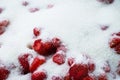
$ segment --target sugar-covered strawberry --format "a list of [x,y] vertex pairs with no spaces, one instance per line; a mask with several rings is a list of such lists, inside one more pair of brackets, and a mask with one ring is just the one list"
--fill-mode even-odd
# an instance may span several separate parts
[[49,55],[56,53],[58,47],[60,46],[61,42],[58,38],[53,38],[52,40],[46,41],[45,42],[40,39],[35,40],[33,46],[33,48],[38,54],[46,56]]
[[88,63],[88,66],[89,72],[93,72],[95,70],[95,66],[96,67],[94,62],[90,60]]
[[114,51],[118,54],[120,54],[120,35],[119,37],[120,32],[116,33],[115,32],[112,36],[114,37],[110,40],[109,44],[110,48],[114,49]]
[[110,4],[114,2],[114,0],[98,0],[98,1],[103,3],[106,4]]
[[10,71],[4,67],[0,67],[0,80],[6,80],[8,77],[10,73]]
[[24,54],[19,56],[18,59],[20,64],[22,68],[22,73],[25,74],[29,73],[30,72],[29,67],[30,67],[29,62],[30,57],[32,57],[32,55],[28,53],[26,53]]
[[52,76],[52,80],[62,80],[64,79],[60,76]]
[[4,33],[6,29],[6,28],[9,24],[9,21],[7,20],[2,20],[4,21],[0,21],[0,35]]
[[2,13],[3,9],[4,8],[0,8],[0,15]]
[[93,76],[86,76],[86,77],[82,79],[84,80],[95,80],[97,79]]
[[36,56],[30,66],[30,72],[32,72],[32,73],[41,65],[46,62],[46,59],[45,58],[41,56],[37,56],[37,58]]
[[33,73],[32,72],[31,79],[32,80],[44,80],[48,77],[47,76],[46,72],[42,71],[38,71]]
[[34,36],[39,36],[40,34],[40,29],[36,27],[33,29],[33,32]]
[[75,61],[75,59],[71,57],[72,58],[68,58],[68,65],[71,66]]
[[108,80],[107,76],[104,72],[103,74],[99,74],[97,78],[99,79],[97,80]]
[[70,77],[75,80],[81,80],[87,76],[88,76],[88,66],[85,64],[74,64],[69,70]]
[[63,52],[58,52],[54,54],[52,58],[53,62],[59,65],[66,63],[65,62],[65,53]]

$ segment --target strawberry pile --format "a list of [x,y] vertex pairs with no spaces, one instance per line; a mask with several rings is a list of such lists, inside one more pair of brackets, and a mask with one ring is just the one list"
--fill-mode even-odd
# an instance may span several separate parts
[[115,32],[112,36],[112,38],[109,43],[110,48],[114,49],[114,51],[118,54],[120,54],[120,32],[116,33]]
[[[39,67],[45,63],[46,63],[47,59],[46,59],[47,57],[52,55],[52,59],[55,64],[61,65],[65,63],[66,53],[67,49],[65,47],[62,43],[62,42],[59,38],[55,37],[53,38],[52,39],[47,41],[43,41],[42,39],[38,39],[37,38],[34,42],[31,49],[33,49],[38,55],[34,57],[33,56],[32,54],[28,53],[21,54],[18,58],[18,60],[20,64],[21,74],[25,74],[24,75],[28,73],[31,73],[31,80],[45,80],[43,79],[47,78],[47,72],[45,71],[37,71],[38,67]],[[34,28],[33,31],[33,33],[36,39],[38,36],[40,36],[41,30],[38,28]],[[55,76],[51,79],[54,80],[59,80],[59,78]],[[32,60],[31,64],[30,61],[30,60]]]

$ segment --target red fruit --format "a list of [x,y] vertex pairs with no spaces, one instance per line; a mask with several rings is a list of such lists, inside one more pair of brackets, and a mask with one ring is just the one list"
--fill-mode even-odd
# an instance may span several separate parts
[[106,4],[110,4],[114,2],[114,0],[98,0],[98,1]]
[[32,13],[39,11],[39,8],[31,8],[28,10]]
[[47,8],[51,8],[55,5],[50,4],[49,5],[48,3]]
[[101,30],[105,31],[106,30],[110,27],[106,26],[101,26]]
[[64,45],[60,45],[57,49],[57,52],[60,51],[66,52],[67,50],[65,46]]
[[2,13],[3,9],[4,8],[0,8],[0,13]]
[[45,58],[44,57],[40,57],[38,56],[36,57],[35,57],[30,67],[30,72],[32,72],[32,73],[41,65],[46,62]]
[[47,76],[45,72],[34,72],[31,77],[31,80],[44,80]]
[[69,70],[70,77],[74,79],[75,80],[81,80],[87,76],[88,76],[88,66],[85,64],[74,64]]
[[83,79],[84,80],[97,80],[95,78],[91,76],[88,76]]
[[52,59],[53,61],[54,62],[58,64],[59,65],[66,63],[65,62],[65,57],[64,53],[59,53],[59,52],[55,54],[54,54]]
[[75,59],[73,58],[68,58],[68,65],[71,66],[75,61]]
[[67,74],[64,78],[64,80],[72,80],[69,74]]
[[117,46],[119,43],[120,45],[120,38],[116,38],[118,37],[114,38],[110,41],[110,43],[109,44],[111,48],[113,48]]
[[34,45],[33,43],[33,48],[37,53],[45,56],[50,55],[54,53],[55,53],[57,48],[54,46],[52,42],[45,42],[43,43],[41,39],[37,39],[39,40],[35,40]]
[[110,72],[111,68],[108,62],[107,61],[103,68],[104,71],[106,72]]
[[88,63],[88,68],[90,72],[93,72],[95,70],[95,66],[94,62],[90,61]]
[[27,1],[23,1],[22,4],[23,6],[27,6],[29,3]]
[[55,47],[60,47],[61,43],[61,40],[60,39],[55,37],[55,38],[52,39],[52,42]]
[[105,74],[101,74],[98,76],[98,80],[108,80],[107,77],[107,75]]
[[113,49],[115,50],[117,54],[120,54],[120,44],[119,44]]
[[8,77],[10,73],[11,72],[3,67],[0,67],[0,80],[6,80]]
[[5,27],[4,26],[0,26],[0,35],[4,33],[5,31]]
[[19,62],[22,67],[22,71],[23,69],[22,73],[25,74],[29,73],[30,72],[29,69],[29,57],[33,56],[32,55],[27,53],[26,54],[20,55],[18,58]]
[[4,20],[0,22],[0,26],[8,27],[6,26],[8,26],[10,22],[8,20]]
[[120,32],[119,32],[115,34],[118,36],[120,36]]
[[40,34],[40,29],[36,27],[33,29],[33,33],[35,36],[39,36]]
[[52,80],[63,80],[63,78],[59,76],[52,76]]

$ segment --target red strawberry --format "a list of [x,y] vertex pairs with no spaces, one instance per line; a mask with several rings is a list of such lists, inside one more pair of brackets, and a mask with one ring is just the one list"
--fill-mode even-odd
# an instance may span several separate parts
[[101,26],[101,30],[105,31],[106,30],[110,27],[108,26],[103,26],[105,25]]
[[4,8],[0,8],[0,15],[2,13],[3,9]]
[[11,72],[3,67],[0,67],[0,80],[6,80],[8,77],[10,73]]
[[52,42],[42,42],[42,40],[40,39],[37,40],[36,39],[33,45],[33,48],[37,53],[45,56],[55,53],[57,48],[54,46]]
[[22,4],[23,6],[27,6],[29,3],[27,1],[23,1]]
[[68,65],[71,66],[75,61],[75,59],[73,58],[68,58]]
[[108,61],[107,61],[105,65],[104,63],[103,70],[106,72],[110,72],[111,68]]
[[65,54],[61,52],[58,52],[52,56],[54,57],[52,58],[53,62],[58,63],[56,64],[60,65],[65,63]]
[[65,74],[64,80],[72,80],[69,74],[67,74],[66,76]]
[[88,66],[85,64],[74,64],[69,70],[70,77],[74,79],[75,80],[81,80],[87,76],[88,76]]
[[6,26],[8,26],[10,22],[8,20],[4,20],[0,22],[0,26],[8,27]]
[[65,46],[64,45],[60,45],[57,49],[57,52],[60,51],[66,52],[67,50]]
[[63,78],[59,76],[52,76],[52,80],[63,80]]
[[31,77],[31,80],[44,80],[47,76],[45,72],[34,72]]
[[88,76],[83,79],[84,80],[97,80],[95,78],[91,76]]
[[55,37],[55,38],[52,39],[52,42],[55,47],[59,47],[61,44],[61,40],[60,39]]
[[89,61],[88,64],[88,68],[90,72],[93,72],[95,69],[95,65],[93,61]]
[[120,54],[120,43],[113,49],[115,50],[117,54]]
[[109,43],[111,48],[113,48],[117,46],[119,43],[120,45],[120,38],[114,38],[109,42],[111,43]]
[[26,54],[20,55],[18,58],[19,62],[22,67],[23,71],[21,72],[24,74],[26,74],[30,72],[29,69],[29,57],[33,56],[32,55],[27,53]]
[[30,72],[32,72],[33,73],[38,67],[44,63],[46,62],[44,61],[46,61],[44,57],[40,57],[38,56],[36,57],[35,57],[30,67]]
[[114,2],[114,0],[98,0],[98,1],[106,4],[110,4]]
[[119,32],[115,34],[118,36],[120,36],[120,32]]
[[4,26],[0,26],[0,35],[4,33],[5,31],[5,27]]
[[98,80],[108,80],[107,77],[107,75],[105,74],[101,74],[98,76]]
[[33,29],[33,33],[35,36],[39,36],[40,34],[40,29],[36,27]]
[[31,8],[28,10],[32,13],[39,11],[39,8]]

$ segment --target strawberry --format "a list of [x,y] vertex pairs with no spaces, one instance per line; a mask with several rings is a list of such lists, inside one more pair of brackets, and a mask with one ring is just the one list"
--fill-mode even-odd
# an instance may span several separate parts
[[108,61],[107,61],[105,65],[104,63],[103,70],[107,73],[111,71],[111,68]]
[[88,76],[88,66],[85,64],[74,64],[69,70],[70,77],[74,79],[75,80],[81,80],[87,76]]
[[55,53],[57,48],[53,45],[53,43],[49,41],[50,42],[42,42],[42,40],[40,39],[36,40],[35,39],[33,46],[33,48],[38,54],[43,55],[45,56],[50,55],[54,53]]
[[64,53],[58,52],[55,54],[54,54],[52,59],[53,61],[54,62],[59,65],[66,63],[65,62],[65,57]]
[[101,30],[105,31],[106,30],[110,27],[108,26],[103,26],[105,25],[101,26]]
[[3,9],[4,8],[0,8],[0,15],[2,13]]
[[22,4],[23,6],[27,6],[29,3],[27,1],[23,1]]
[[39,56],[35,57],[31,65],[30,66],[30,72],[32,72],[32,73],[41,65],[46,62],[46,61],[44,57],[40,57]]
[[84,80],[97,80],[92,76],[88,76],[84,78],[82,79]]
[[4,26],[0,26],[0,35],[4,33],[5,31],[5,27]]
[[8,77],[10,73],[11,72],[4,67],[0,67],[0,80],[6,80]]
[[0,26],[2,26],[7,27],[9,24],[10,23],[9,20],[4,20],[0,22]]
[[34,72],[31,76],[31,80],[44,80],[47,76],[45,72],[41,71],[42,72]]
[[31,8],[28,10],[32,13],[39,11],[39,8]]
[[18,58],[19,62],[22,67],[22,73],[25,74],[29,73],[30,72],[29,69],[29,57],[33,55],[26,53],[24,54],[19,56]]
[[66,74],[64,78],[64,80],[72,80],[69,74]]
[[115,38],[112,39],[109,44],[111,48],[113,48],[117,46],[119,43],[120,45],[120,38],[115,37]]
[[98,77],[98,80],[108,80],[107,77],[107,75],[103,73],[104,74],[100,74]]
[[40,35],[40,29],[36,27],[33,29],[33,33],[36,37]]
[[58,76],[52,76],[52,80],[63,80],[62,77]]
[[98,1],[103,3],[106,4],[110,4],[114,2],[114,0],[98,0]]
[[120,43],[113,49],[115,50],[117,54],[120,54]]
[[118,36],[120,36],[120,32],[119,32],[115,34]]
[[71,66],[75,61],[75,59],[73,58],[68,58],[68,65]]
[[89,61],[88,64],[88,66],[89,72],[93,72],[95,69],[95,65],[93,61]]
[[55,47],[60,47],[61,43],[61,40],[60,39],[55,37],[55,38],[52,39],[52,42]]

